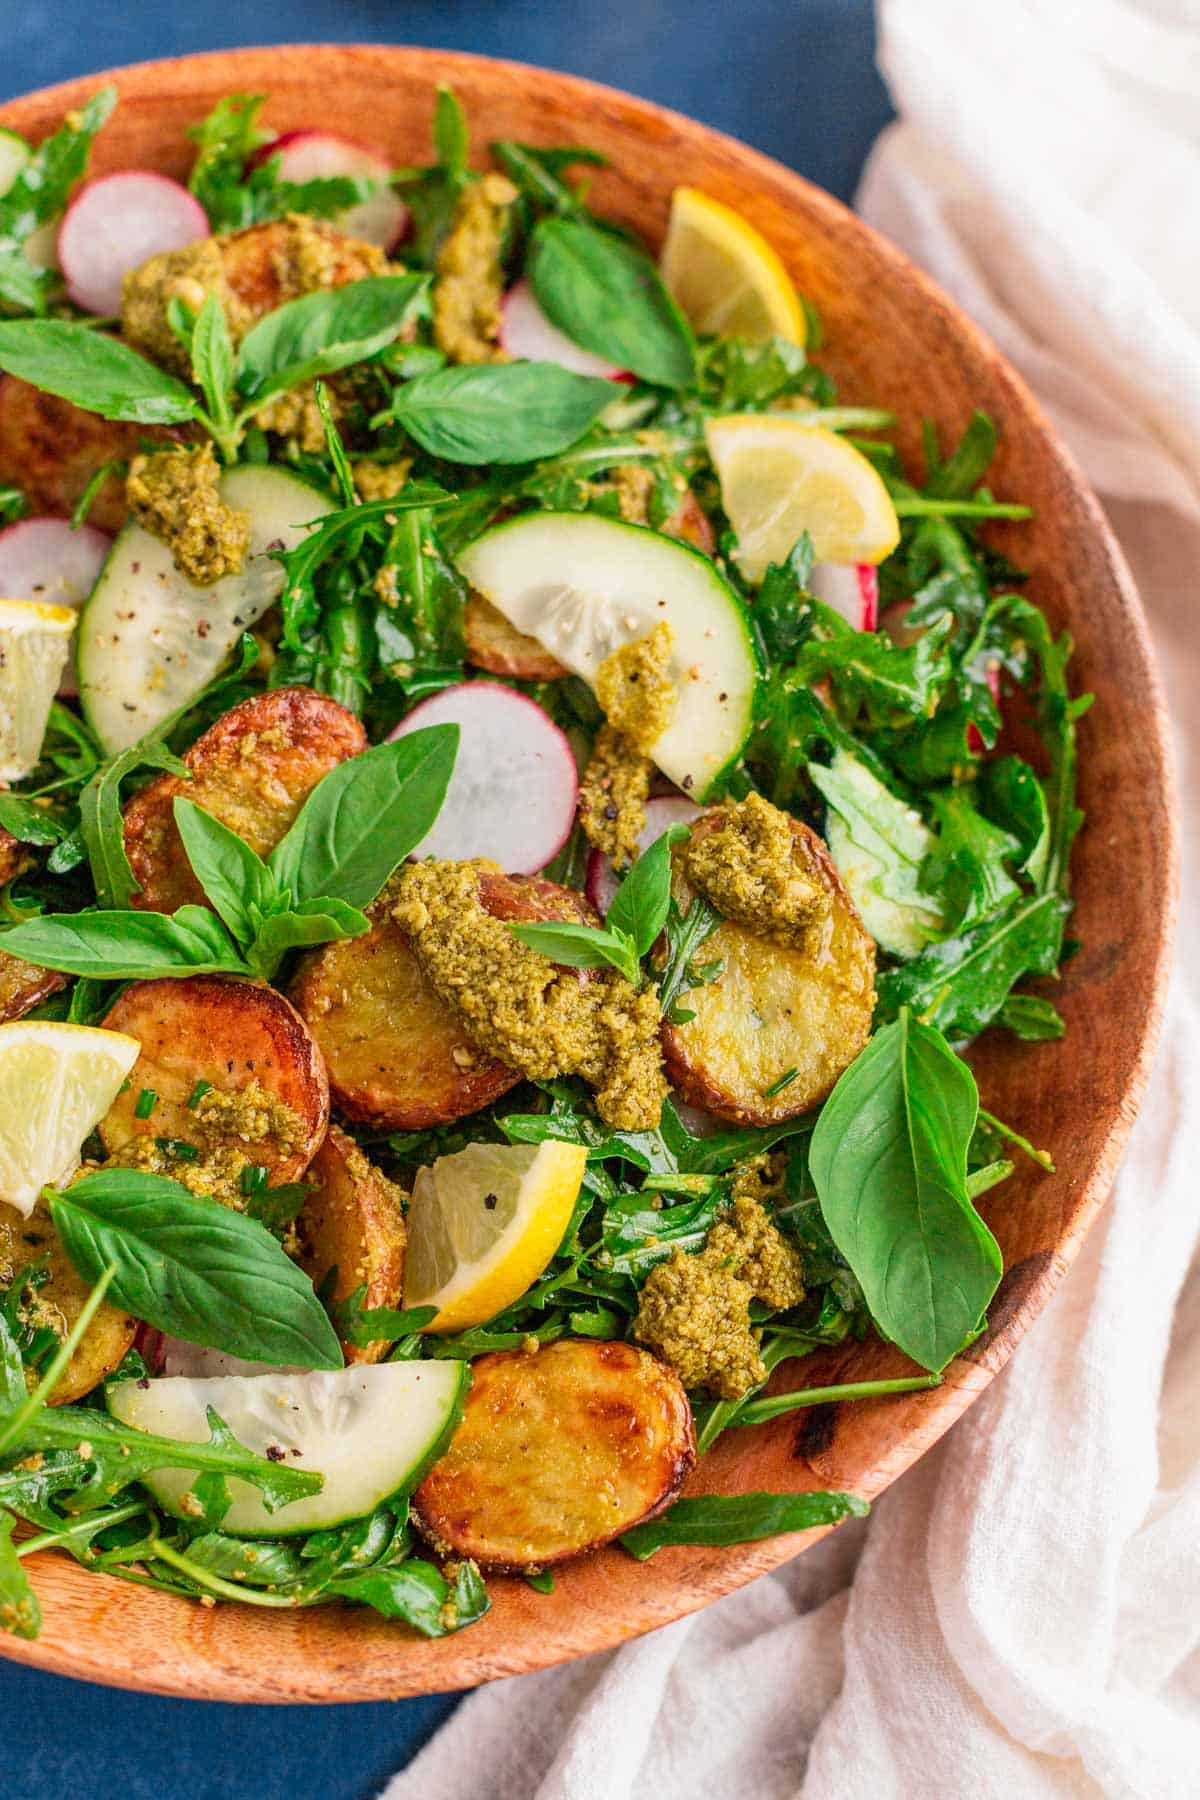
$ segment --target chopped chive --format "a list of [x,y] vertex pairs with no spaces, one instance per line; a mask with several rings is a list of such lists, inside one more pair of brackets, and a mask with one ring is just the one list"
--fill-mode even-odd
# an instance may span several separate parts
[[149,1119],[157,1101],[158,1096],[155,1090],[151,1088],[142,1088],[134,1107],[134,1115],[136,1119],[143,1121]]
[[156,1137],[155,1144],[165,1154],[185,1162],[197,1162],[200,1158],[200,1150],[196,1145],[188,1141],[164,1137]]
[[268,1170],[265,1166],[249,1164],[241,1171],[240,1180],[240,1190],[243,1196],[254,1196],[267,1186]]
[[187,1102],[188,1110],[195,1110],[201,1099],[212,1087],[212,1083],[202,1078],[196,1082]]
[[780,1076],[773,1084],[763,1091],[763,1098],[773,1098],[783,1091],[796,1079],[799,1072],[797,1068],[793,1067]]

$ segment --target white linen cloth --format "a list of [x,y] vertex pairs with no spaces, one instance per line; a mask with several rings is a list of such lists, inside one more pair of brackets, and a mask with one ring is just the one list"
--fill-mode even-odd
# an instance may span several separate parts
[[1200,1795],[1200,1197],[1200,920],[1193,905],[1200,784],[1200,644],[1195,625],[1200,548],[1200,9],[1194,0],[1005,0],[882,0],[881,61],[902,118],[876,145],[858,197],[864,216],[906,247],[982,323],[1038,391],[1103,495],[1142,589],[1174,707],[1186,819],[1182,952],[1157,1069],[1112,1199],[1069,1277],[1001,1375],[943,1442],[878,1501],[871,1520],[846,1526],[782,1572],[621,1650],[477,1691],[386,1793],[385,1800],[871,1800]]

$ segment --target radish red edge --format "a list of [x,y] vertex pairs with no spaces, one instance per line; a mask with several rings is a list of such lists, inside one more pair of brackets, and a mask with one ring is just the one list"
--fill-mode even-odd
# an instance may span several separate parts
[[287,181],[299,182],[341,176],[370,178],[380,184],[370,198],[340,215],[335,223],[348,235],[375,244],[390,253],[406,236],[410,220],[409,210],[390,186],[392,164],[385,154],[373,146],[318,128],[305,127],[289,130],[258,149],[250,159],[250,167],[257,167],[273,156],[279,155],[279,174]]
[[487,857],[512,874],[530,875],[540,872],[568,842],[574,824],[579,790],[575,757],[565,733],[534,700],[499,682],[471,681],[448,687],[420,702],[389,735],[391,740],[427,726],[457,722],[461,732],[458,754],[446,797],[432,830],[412,854],[452,861]]
[[211,234],[204,208],[184,186],[154,170],[124,170],[87,183],[69,204],[58,230],[57,255],[70,298],[83,310],[101,317],[120,313],[123,277],[159,253],[181,249]]
[[629,383],[634,379],[629,372],[615,367],[601,357],[578,345],[551,322],[538,303],[528,279],[523,278],[509,288],[502,302],[500,345],[511,357],[532,362],[552,362],[575,373]]
[[[646,807],[646,823],[638,839],[638,850],[641,855],[674,823],[690,824],[706,810],[680,795],[658,796],[648,801]],[[619,881],[610,858],[601,851],[593,849],[588,856],[585,878],[585,894],[602,916],[606,916],[619,887]]]
[[[994,702],[999,707],[1001,696],[1000,671],[999,664],[993,662],[988,664],[985,677],[988,688]],[[967,749],[974,754],[982,754],[986,748],[985,741],[974,721],[968,723],[967,734]]]

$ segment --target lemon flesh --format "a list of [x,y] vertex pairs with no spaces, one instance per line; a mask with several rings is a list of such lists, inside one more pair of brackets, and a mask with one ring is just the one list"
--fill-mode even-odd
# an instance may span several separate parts
[[418,1172],[409,1209],[404,1301],[407,1308],[435,1306],[438,1314],[426,1329],[440,1333],[459,1331],[485,1322],[519,1298],[543,1273],[562,1241],[579,1194],[588,1153],[583,1147],[551,1141],[538,1145],[473,1145]]
[[697,332],[704,335],[732,336],[758,343],[777,335],[803,347],[806,334],[805,315],[782,261],[767,240],[736,211],[694,188],[676,188],[660,265],[665,284]]
[[30,774],[39,757],[50,709],[66,664],[77,617],[75,609],[22,600],[0,600],[0,781],[11,782]]
[[75,1172],[84,1140],[107,1112],[140,1053],[139,1041],[126,1035],[97,1028],[47,1021],[20,1021],[0,1025],[0,1198],[28,1217],[44,1185],[58,1185]]
[[770,562],[783,563],[804,531],[808,532],[817,562],[878,564],[899,542],[899,521],[885,485],[869,460],[834,432],[804,423],[803,414],[776,416],[748,414],[708,420],[705,429],[708,448],[720,482],[723,505],[738,536],[737,562],[748,581],[760,582]]

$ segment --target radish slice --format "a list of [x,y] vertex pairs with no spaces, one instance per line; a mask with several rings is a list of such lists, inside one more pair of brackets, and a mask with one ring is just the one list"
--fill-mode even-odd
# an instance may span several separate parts
[[[26,518],[0,531],[0,598],[36,601],[53,605],[79,607],[88,598],[111,547],[111,536],[86,524],[74,530],[65,519],[50,517]],[[71,696],[78,693],[74,638],[58,693]]]
[[576,344],[550,321],[538,304],[529,281],[523,278],[509,289],[503,301],[500,334],[501,347],[511,356],[534,362],[553,362],[575,373],[614,379],[625,379],[625,372]]
[[280,178],[296,183],[341,176],[366,178],[379,184],[369,198],[338,216],[337,226],[350,236],[391,251],[405,234],[409,220],[409,211],[390,186],[391,164],[380,152],[337,135],[317,129],[297,129],[283,134],[257,153],[256,164],[278,154]]
[[199,202],[180,184],[152,171],[130,170],[102,178],[86,185],[66,210],[58,235],[58,257],[70,298],[84,310],[103,317],[120,313],[123,277],[157,254],[179,249],[209,235],[209,222]]
[[511,874],[532,874],[541,870],[565,844],[573,825],[577,801],[577,771],[569,740],[538,704],[507,687],[486,682],[470,682],[446,688],[418,705],[390,735],[392,739],[435,724],[458,723],[461,733],[458,754],[446,798],[432,830],[413,853],[414,857],[453,860],[481,857],[491,859]]
[[142,1327],[135,1343],[146,1364],[156,1375],[200,1379],[231,1375],[252,1375],[288,1372],[269,1364],[241,1359],[216,1349],[202,1346],[164,1334],[151,1327]]
[[879,606],[878,572],[874,564],[856,564],[816,563],[813,567],[810,579],[811,592],[826,605],[836,611],[856,630],[873,631],[878,628]]
[[[671,795],[649,800],[646,806],[646,823],[637,840],[638,854],[643,854],[670,826],[678,823],[691,824],[705,810],[683,797]],[[606,916],[619,887],[619,881],[610,858],[598,850],[592,850],[587,861],[585,887],[587,897],[602,915]]]

